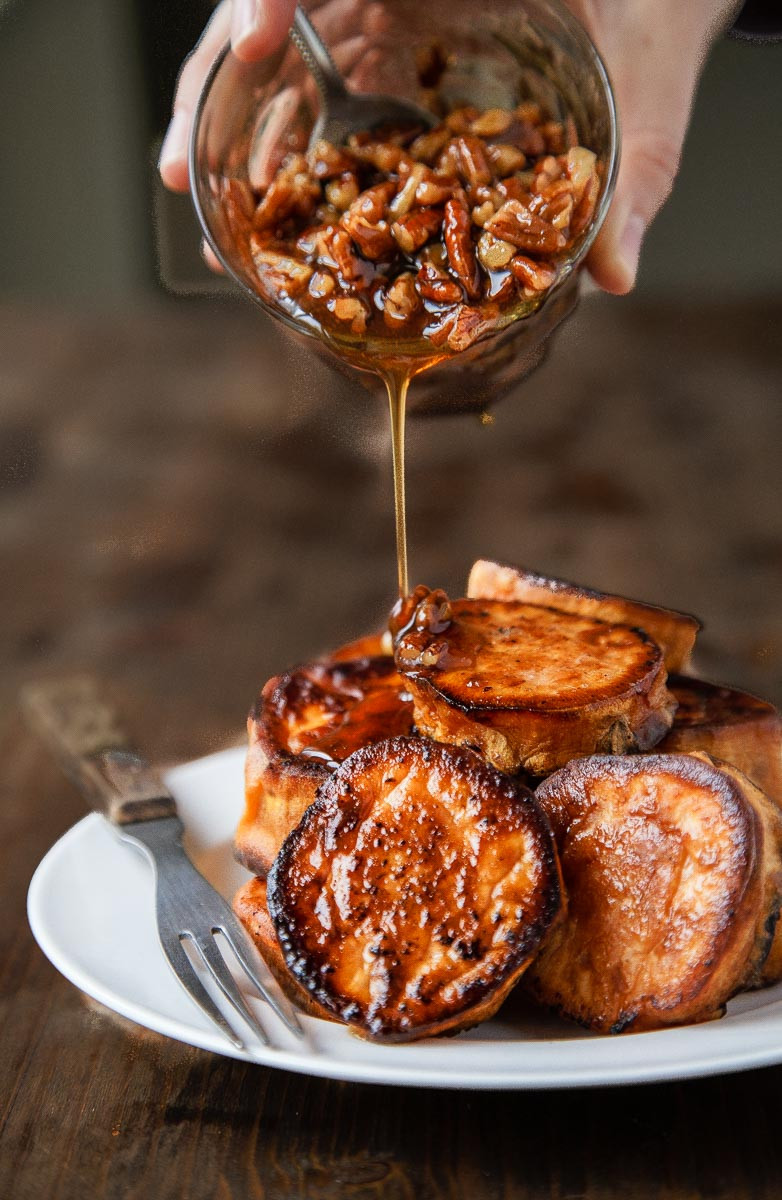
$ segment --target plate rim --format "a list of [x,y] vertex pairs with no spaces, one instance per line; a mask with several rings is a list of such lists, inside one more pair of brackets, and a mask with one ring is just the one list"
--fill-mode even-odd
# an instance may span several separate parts
[[[194,1047],[234,1059],[322,1078],[383,1085],[475,1090],[544,1090],[639,1085],[733,1073],[782,1063],[782,999],[762,1007],[779,1009],[779,1014],[767,1014],[759,1019],[776,1027],[776,1038],[750,1051],[733,1045],[741,1030],[717,1022],[623,1035],[621,1039],[601,1037],[572,1040],[571,1046],[603,1043],[616,1049],[630,1040],[669,1037],[676,1035],[689,1041],[710,1034],[725,1034],[726,1047],[688,1060],[685,1054],[675,1067],[670,1061],[675,1055],[667,1052],[659,1063],[651,1061],[641,1066],[632,1058],[625,1064],[621,1054],[605,1065],[590,1063],[540,1072],[482,1070],[454,1071],[453,1063],[437,1069],[429,1065],[417,1068],[409,1063],[345,1060],[328,1053],[296,1053],[275,1046],[238,1050],[219,1034],[165,1014],[124,995],[84,969],[47,926],[44,897],[61,859],[105,820],[98,813],[89,813],[62,834],[40,861],[32,877],[27,894],[27,917],[36,943],[53,966],[79,990],[135,1024]],[[241,747],[230,747],[168,769],[164,777],[174,793],[186,786],[188,777],[226,765],[245,753]],[[382,1055],[393,1055],[395,1047],[364,1042]],[[317,1019],[304,1016],[304,1025],[312,1028]],[[523,1040],[505,1044],[524,1045]],[[536,1038],[537,1046],[547,1039]],[[190,1001],[183,991],[183,1002]]]

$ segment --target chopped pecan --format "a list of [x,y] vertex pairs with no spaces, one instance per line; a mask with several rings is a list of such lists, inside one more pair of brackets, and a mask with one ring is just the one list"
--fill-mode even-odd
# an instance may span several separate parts
[[534,159],[546,153],[546,145],[542,135],[537,127],[524,121],[520,121],[514,140],[529,159]]
[[356,159],[343,147],[338,147],[322,138],[316,144],[310,156],[312,168],[312,173],[318,180],[326,180],[334,178],[354,169],[356,165]]
[[462,351],[468,348],[481,338],[495,331],[498,327],[500,314],[498,304],[490,303],[480,307],[461,305],[456,311],[456,316],[447,338],[449,346],[456,351]]
[[451,111],[445,118],[445,124],[450,131],[455,134],[464,134],[469,132],[472,122],[478,118],[479,114],[479,110],[472,106],[466,106]]
[[565,237],[548,222],[530,211],[528,207],[520,201],[512,199],[506,202],[486,225],[486,231],[528,253],[553,254],[563,249],[565,245]]
[[383,316],[386,324],[395,328],[409,324],[421,307],[421,302],[415,286],[415,281],[412,273],[403,273],[391,284],[385,294]]
[[333,276],[327,271],[319,270],[313,274],[309,282],[308,292],[314,299],[323,299],[332,293],[336,287],[336,282]]
[[439,231],[443,220],[442,210],[430,208],[421,208],[410,213],[392,224],[391,231],[399,247],[407,254],[413,254],[418,250],[433,236]]
[[487,156],[496,175],[502,178],[524,168],[526,164],[526,157],[522,150],[508,143],[500,143],[487,146]]
[[416,277],[416,286],[419,293],[422,297],[438,304],[451,304],[461,302],[463,298],[462,287],[444,271],[431,262],[424,262],[420,268]]
[[438,174],[426,168],[421,176],[415,194],[416,204],[423,206],[434,206],[443,204],[454,194],[455,182],[452,178]]
[[360,194],[343,216],[341,223],[357,246],[364,257],[376,261],[384,259],[394,247],[394,242],[388,222],[385,218],[388,202],[395,189],[394,183],[382,183],[368,189]]
[[409,157],[401,147],[393,143],[376,141],[361,142],[354,134],[349,140],[349,148],[356,159],[371,166],[384,173],[392,173],[398,170],[401,162]]
[[350,288],[364,288],[367,282],[365,266],[353,251],[350,234],[344,229],[339,228],[332,231],[330,236],[325,241],[324,252],[318,256],[321,264],[334,269],[341,285]]
[[540,132],[545,141],[548,153],[557,155],[564,153],[567,148],[565,138],[565,131],[562,123],[553,121],[543,123],[540,127]]
[[342,213],[352,205],[360,194],[359,182],[356,173],[352,171],[345,171],[337,178],[330,180],[324,188],[326,198],[329,204]]
[[494,271],[487,282],[486,291],[486,297],[500,305],[505,305],[508,301],[517,296],[518,291],[516,281],[511,271]]
[[328,303],[329,309],[338,320],[345,323],[349,322],[352,332],[359,334],[365,332],[368,318],[368,312],[361,300],[356,297],[338,297]]
[[462,135],[456,141],[460,176],[468,187],[475,188],[491,183],[492,173],[483,143],[480,139],[472,135]]
[[493,200],[489,198],[482,203],[473,207],[471,214],[472,220],[474,224],[482,228],[489,219],[494,215],[495,207]]
[[556,269],[550,265],[534,261],[522,255],[515,255],[510,261],[510,269],[514,276],[525,288],[535,292],[545,291],[552,286],[556,279]]
[[289,255],[262,247],[256,243],[252,249],[252,257],[261,279],[268,285],[288,296],[295,296],[304,290],[313,273],[312,267],[301,262]]
[[471,123],[470,132],[481,137],[496,137],[507,131],[514,119],[514,114],[505,108],[490,108],[482,113]]
[[600,179],[596,171],[590,176],[581,199],[575,207],[571,218],[570,231],[572,237],[577,237],[584,231],[591,221],[595,210],[600,190]]
[[595,153],[579,146],[569,149],[565,157],[564,169],[567,176],[573,185],[576,205],[580,202],[589,183],[596,171],[596,158]]
[[257,230],[271,229],[293,215],[306,218],[312,213],[320,196],[320,185],[310,174],[305,158],[300,153],[289,156],[273,180],[255,211],[252,223]]
[[409,152],[413,159],[431,165],[450,138],[450,131],[444,126],[439,126],[419,136],[409,145]]
[[532,101],[524,101],[517,106],[515,110],[515,116],[518,121],[534,125],[538,125],[542,120],[542,111],[539,103]]
[[503,240],[484,230],[478,241],[477,248],[478,258],[487,271],[494,271],[506,267],[516,252],[515,246],[509,242]]
[[480,294],[480,273],[471,236],[471,226],[470,213],[465,202],[456,196],[446,202],[443,228],[445,245],[451,268],[460,280],[468,297],[476,300]]
[[389,206],[391,214],[398,219],[406,215],[414,205],[415,201],[417,188],[427,169],[423,163],[415,163],[391,201]]

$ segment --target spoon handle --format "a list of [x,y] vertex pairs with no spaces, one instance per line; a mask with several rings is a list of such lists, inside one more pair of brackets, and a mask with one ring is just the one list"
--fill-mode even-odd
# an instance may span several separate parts
[[297,5],[295,10],[291,37],[312,74],[324,101],[346,94],[346,89],[341,75],[334,63],[328,50],[301,5]]

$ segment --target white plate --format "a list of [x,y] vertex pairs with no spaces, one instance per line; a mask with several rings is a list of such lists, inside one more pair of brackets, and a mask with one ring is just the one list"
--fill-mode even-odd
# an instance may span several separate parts
[[[151,871],[144,859],[118,840],[102,817],[91,814],[64,835],[41,862],[29,887],[28,914],[33,933],[46,956],[77,987],[110,1008],[144,1026],[197,1047],[310,1075],[379,1083],[481,1089],[517,1089],[604,1085],[686,1078],[782,1062],[782,986],[736,998],[721,1021],[671,1030],[607,1038],[588,1035],[511,999],[497,1018],[466,1034],[403,1046],[383,1046],[361,1041],[339,1026],[305,1017],[306,1041],[300,1042],[287,1033],[262,1002],[250,998],[273,1038],[274,1048],[257,1045],[248,1053],[234,1050],[201,1014],[169,970],[157,940]],[[229,843],[242,806],[243,751],[232,749],[174,769],[166,776],[187,831],[187,850],[200,869],[227,898],[248,876],[232,859]]]

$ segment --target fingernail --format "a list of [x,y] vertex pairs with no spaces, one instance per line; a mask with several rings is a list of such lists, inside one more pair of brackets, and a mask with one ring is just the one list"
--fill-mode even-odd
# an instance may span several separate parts
[[639,214],[631,213],[626,222],[620,238],[619,249],[619,258],[630,283],[634,281],[637,273],[641,247],[645,229],[645,221]]
[[260,22],[260,17],[258,0],[234,0],[231,27],[231,39],[234,49],[240,46],[243,41],[257,32]]
[[159,170],[163,168],[172,161],[186,158],[189,127],[189,115],[182,109],[177,109],[174,113],[165,135],[161,148],[158,163]]

